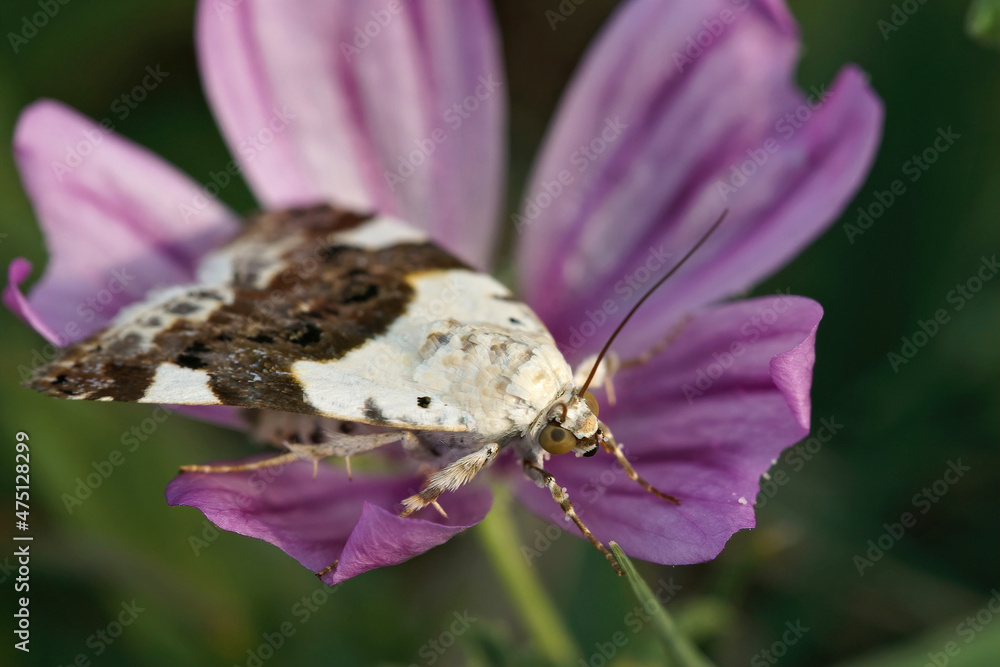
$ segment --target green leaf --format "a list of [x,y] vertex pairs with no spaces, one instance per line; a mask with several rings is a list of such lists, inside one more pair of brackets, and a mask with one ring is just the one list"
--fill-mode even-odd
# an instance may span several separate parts
[[674,621],[665,610],[650,588],[640,576],[629,559],[615,542],[610,542],[609,546],[629,581],[640,603],[652,618],[652,623],[657,631],[666,652],[669,667],[712,667],[712,663],[692,644],[688,638],[679,632]]
[[1000,45],[1000,0],[973,0],[968,12],[966,20],[966,30],[974,38],[987,45],[996,47]]

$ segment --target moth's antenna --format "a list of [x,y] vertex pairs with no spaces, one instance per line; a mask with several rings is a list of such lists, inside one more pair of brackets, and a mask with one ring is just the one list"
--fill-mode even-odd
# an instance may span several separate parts
[[652,286],[632,308],[611,335],[597,357],[586,381],[578,392],[581,396],[588,388],[592,381],[601,362],[610,348],[611,345],[626,324],[637,311],[642,304],[670,277],[680,269],[684,264],[705,242],[710,236],[721,224],[728,214],[729,209],[725,209],[711,227],[676,265]]

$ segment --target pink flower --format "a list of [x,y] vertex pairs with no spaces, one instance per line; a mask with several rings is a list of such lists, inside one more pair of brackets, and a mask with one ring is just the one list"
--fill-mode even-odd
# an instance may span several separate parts
[[[882,107],[857,68],[845,67],[828,90],[805,97],[791,81],[799,46],[795,24],[781,1],[632,0],[622,5],[587,54],[564,97],[534,169],[523,210],[517,215],[520,294],[541,316],[573,364],[596,352],[627,309],[699,236],[724,207],[731,210],[727,221],[681,271],[658,291],[613,346],[621,358],[637,357],[677,329],[677,339],[643,365],[619,371],[616,406],[602,397],[602,415],[643,476],[683,500],[679,506],[664,502],[627,479],[605,454],[593,459],[554,457],[548,465],[598,538],[616,540],[632,556],[676,565],[712,559],[736,530],[752,527],[759,479],[783,449],[808,434],[814,343],[822,309],[810,299],[782,295],[725,303],[783,265],[834,221],[866,175],[880,136]],[[487,266],[496,236],[504,166],[505,87],[495,26],[485,2],[409,3],[375,17],[363,2],[245,2],[201,2],[196,34],[206,92],[240,169],[266,210],[322,202],[392,213],[428,230],[440,244],[477,266]],[[154,287],[191,281],[198,260],[237,231],[237,218],[189,179],[146,151],[54,102],[40,101],[24,110],[13,141],[17,164],[49,243],[50,264],[26,299],[17,288],[31,270],[23,259],[12,263],[4,302],[49,340],[60,345],[97,331],[121,308]],[[306,462],[287,466],[264,483],[250,474],[185,474],[169,484],[168,502],[197,506],[220,527],[273,542],[313,571],[340,559],[328,583],[408,559],[483,519],[490,506],[488,491],[474,484],[444,498],[450,520],[425,510],[419,517],[399,518],[395,506],[422,482],[416,473],[348,480],[335,466],[322,466],[317,480]],[[531,509],[564,525],[561,512],[545,491],[521,479],[516,492]],[[82,323],[75,308],[104,289],[110,296]],[[212,407],[199,414],[238,425],[236,412]]]

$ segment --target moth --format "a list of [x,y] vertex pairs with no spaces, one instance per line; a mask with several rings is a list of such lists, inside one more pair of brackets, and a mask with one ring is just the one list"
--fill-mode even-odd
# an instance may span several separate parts
[[324,205],[257,215],[232,242],[205,257],[193,283],[151,291],[142,301],[122,309],[107,329],[61,350],[60,357],[38,369],[27,385],[45,394],[66,399],[234,407],[252,410],[259,438],[288,451],[261,461],[235,466],[184,466],[181,470],[221,474],[284,464],[301,459],[346,458],[398,441],[414,457],[440,462],[420,492],[402,500],[402,517],[432,507],[442,512],[438,497],[467,483],[507,448],[512,448],[528,477],[547,490],[584,535],[620,572],[616,560],[577,516],[564,489],[545,468],[546,458],[570,453],[589,458],[602,448],[616,457],[630,478],[670,502],[679,500],[654,488],[636,473],[606,424],[600,421],[598,402],[588,390],[592,380],[605,381],[612,369],[603,352],[574,372],[539,317],[497,280],[470,267],[430,241],[425,233],[387,215],[364,215]]

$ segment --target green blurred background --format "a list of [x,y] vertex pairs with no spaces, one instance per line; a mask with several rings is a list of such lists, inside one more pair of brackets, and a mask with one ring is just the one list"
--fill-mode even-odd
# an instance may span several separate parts
[[[772,665],[764,654],[793,623],[810,629],[776,661],[784,665],[997,665],[1000,620],[986,605],[998,588],[998,300],[1000,280],[993,279],[909,362],[894,373],[886,356],[946,303],[946,294],[998,251],[1000,200],[1000,71],[994,22],[978,39],[967,33],[968,2],[927,1],[885,40],[877,22],[891,18],[892,2],[792,2],[803,33],[803,58],[797,77],[804,88],[830,81],[843,62],[859,62],[887,106],[884,140],[870,177],[839,223],[757,293],[788,287],[824,304],[814,388],[814,422],[829,416],[844,427],[807,461],[781,461],[758,517],[759,529],[735,535],[720,558],[704,565],[673,568],[637,563],[654,590],[661,579],[684,587],[667,606],[681,627],[720,665]],[[244,455],[249,449],[245,437],[177,417],[169,418],[81,505],[68,512],[61,498],[116,448],[123,433],[153,415],[151,407],[60,403],[19,388],[17,370],[43,341],[3,310],[0,408],[5,463],[0,466],[0,565],[2,664],[70,665],[81,656],[95,665],[247,665],[252,650],[290,619],[297,630],[265,664],[388,665],[545,665],[473,530],[402,566],[370,573],[329,593],[312,575],[272,546],[236,535],[207,533],[202,515],[194,509],[166,507],[162,491],[180,464]],[[141,3],[107,0],[68,3],[15,55],[6,37],[0,51],[0,131],[7,146],[19,110],[40,96],[60,99],[95,119],[109,116],[112,102],[140,80],[146,65],[160,64],[170,77],[116,127],[201,181],[229,159],[199,87],[191,36],[193,2]],[[512,207],[561,91],[585,47],[616,4],[609,0],[587,0],[553,33],[544,14],[560,3],[504,0],[498,8],[509,77]],[[620,665],[663,664],[656,633],[623,624],[637,600],[594,550],[576,538],[556,541],[536,568],[588,665],[603,665],[598,647],[624,628],[629,640],[610,662]],[[32,652],[13,651],[12,497],[14,433],[29,431],[32,447]],[[0,253],[3,266],[19,255],[45,266],[43,242],[6,149],[0,153]],[[865,233],[850,243],[842,226],[902,174],[903,164],[949,126],[962,137]],[[854,560],[906,511],[917,512],[917,524],[860,577]],[[958,459],[971,469],[922,515],[913,499]],[[479,619],[440,657],[427,643],[447,631],[457,610]],[[0,9],[2,33],[21,32],[23,16],[39,11],[37,2],[5,2]],[[95,637],[132,601],[145,610],[109,645]],[[248,189],[238,184],[225,189],[221,197],[239,212],[255,207]],[[529,544],[546,524],[515,508],[516,528]],[[969,637],[959,623],[978,612],[983,629]],[[316,602],[307,624],[296,605],[311,595]],[[962,650],[955,658],[942,653],[950,640]],[[984,2],[981,11],[996,17],[996,3]],[[189,536],[206,538],[196,555]]]

